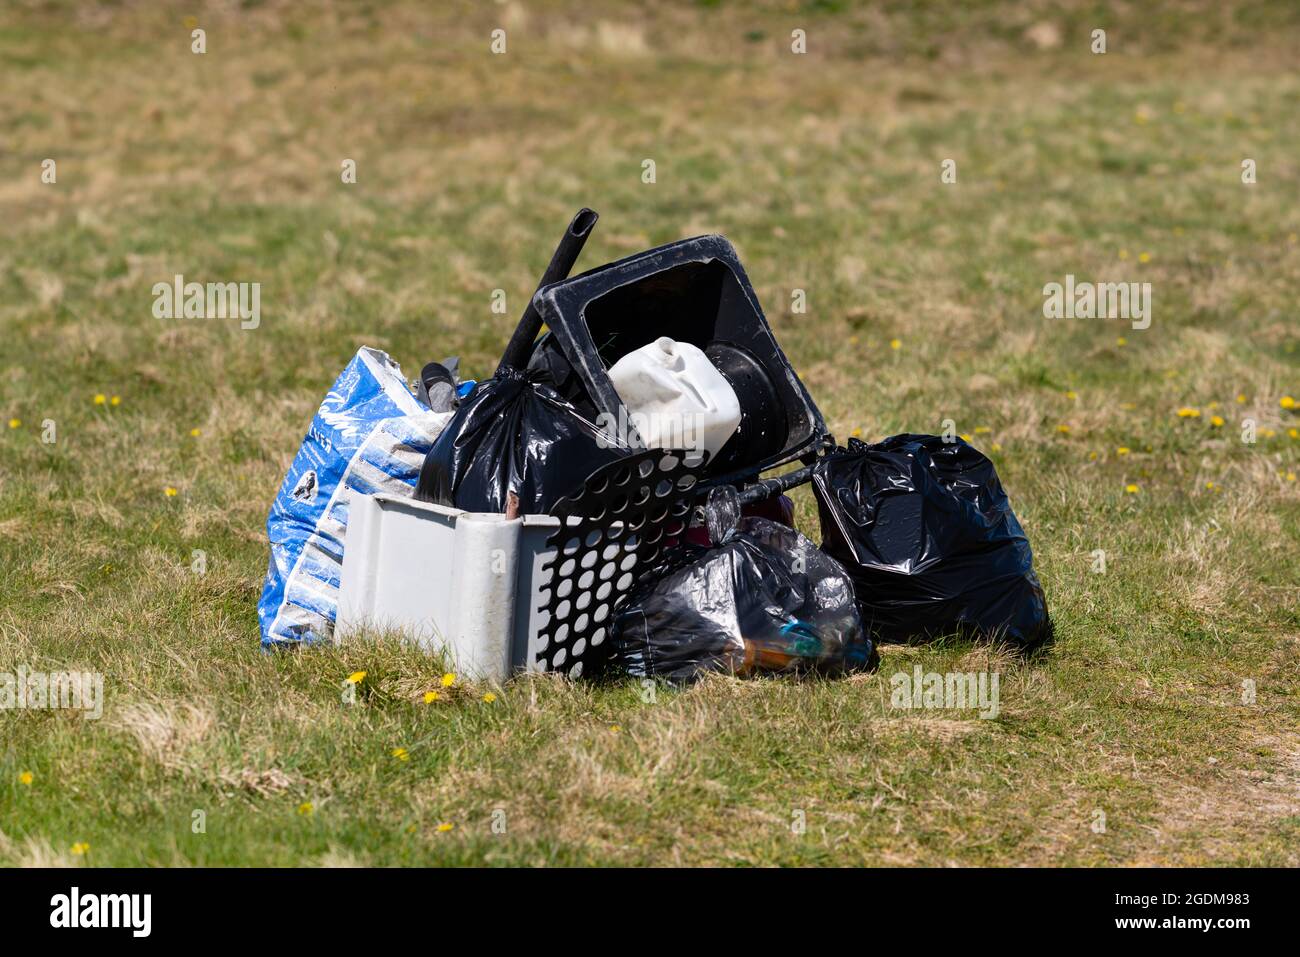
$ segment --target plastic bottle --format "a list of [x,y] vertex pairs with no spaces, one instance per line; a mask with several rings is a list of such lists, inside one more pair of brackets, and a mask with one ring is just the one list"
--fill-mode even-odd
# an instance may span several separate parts
[[691,451],[706,450],[712,458],[736,431],[741,419],[741,409],[735,391],[698,346],[666,337],[661,338],[622,357],[609,369],[610,380],[627,410],[629,420],[649,448],[679,448]]

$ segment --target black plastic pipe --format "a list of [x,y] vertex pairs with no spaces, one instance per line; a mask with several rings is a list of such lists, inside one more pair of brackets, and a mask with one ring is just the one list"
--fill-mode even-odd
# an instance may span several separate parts
[[739,500],[742,505],[752,504],[775,496],[807,483],[812,479],[815,465],[810,465],[773,478],[761,480],[739,492]]
[[[538,285],[538,289],[567,278],[598,219],[598,213],[584,206],[574,217],[556,248],[552,258]],[[498,368],[498,374],[508,368],[521,370],[527,365],[533,344],[541,330],[542,318],[534,306],[531,295],[528,304],[513,335],[508,343]]]

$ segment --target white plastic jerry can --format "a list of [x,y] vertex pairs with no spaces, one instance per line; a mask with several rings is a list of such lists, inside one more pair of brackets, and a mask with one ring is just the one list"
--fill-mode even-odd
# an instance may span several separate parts
[[611,382],[628,411],[628,417],[647,447],[707,451],[712,459],[735,432],[741,421],[741,409],[735,391],[698,346],[661,336],[655,341],[621,357],[608,371]]

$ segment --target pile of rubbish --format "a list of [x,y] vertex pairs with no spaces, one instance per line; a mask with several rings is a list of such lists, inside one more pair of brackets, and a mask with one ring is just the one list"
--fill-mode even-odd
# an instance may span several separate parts
[[[732,245],[717,235],[684,239],[569,277],[597,216],[584,208],[569,225],[494,374],[483,382],[460,379],[457,359],[427,364],[413,390],[387,355],[364,347],[335,381],[285,479],[268,518],[271,560],[259,611],[266,646],[331,640],[347,567],[353,593],[378,594],[369,557],[345,554],[349,515],[366,503],[406,500],[411,524],[469,516],[505,527],[520,522],[547,535],[536,566],[458,569],[459,583],[439,608],[478,591],[469,577],[507,574],[521,610],[500,630],[516,647],[503,652],[515,668],[689,680],[706,672],[839,674],[876,667],[879,642],[919,641],[949,635],[1005,642],[1028,652],[1051,638],[1051,624],[1027,540],[989,459],[961,439],[911,434],[839,447],[773,334]],[[470,558],[368,528],[365,549],[387,549],[433,591],[437,571]],[[820,547],[796,529],[789,490],[810,483],[820,518]],[[453,652],[468,614],[463,610],[428,623]],[[498,614],[501,601],[484,598],[480,615]]]

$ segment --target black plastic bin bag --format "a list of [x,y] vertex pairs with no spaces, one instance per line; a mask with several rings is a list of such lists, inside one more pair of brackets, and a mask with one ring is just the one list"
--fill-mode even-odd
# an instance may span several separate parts
[[518,496],[519,514],[544,514],[564,496],[574,491],[599,467],[628,454],[628,449],[588,420],[549,387],[538,382],[536,374],[505,368],[495,378],[479,384],[458,410],[426,455],[417,486],[415,498],[476,512],[506,512],[510,492]]
[[1051,638],[1051,625],[1042,588],[1033,569],[1031,548],[989,459],[960,439],[945,443],[941,437],[906,434],[872,444],[850,439],[849,447],[832,452],[818,463],[812,478],[823,531],[823,550],[840,561],[852,577],[863,624],[871,635],[881,641],[921,640],[948,635],[1003,640],[1029,651]]
[[878,659],[872,642],[866,636],[854,604],[852,583],[842,567],[795,530],[762,518],[744,517],[719,546],[684,545],[676,561],[657,576],[637,587],[617,609],[612,632],[615,665],[633,676],[685,681],[710,671],[743,675],[777,672],[814,672],[832,674],[875,667]]

